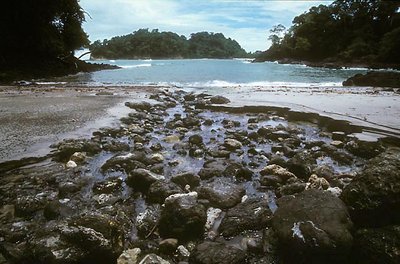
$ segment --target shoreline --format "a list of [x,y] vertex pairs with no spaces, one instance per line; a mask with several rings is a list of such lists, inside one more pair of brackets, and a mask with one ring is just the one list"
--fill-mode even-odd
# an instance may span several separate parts
[[[150,94],[164,88],[173,89],[181,89],[174,87],[152,86],[85,86],[66,84],[63,85],[5,86],[0,86],[0,119],[3,124],[0,139],[1,144],[0,155],[0,162],[15,160],[27,157],[45,155],[51,144],[67,138],[90,137],[92,132],[101,127],[118,124],[120,118],[129,113],[123,102],[144,99]],[[230,107],[258,106],[275,107],[282,110],[307,114],[318,114],[320,118],[327,117],[336,120],[345,121],[364,130],[358,137],[374,141],[386,136],[400,139],[400,121],[395,117],[400,115],[400,94],[371,88],[359,87],[327,87],[323,89],[309,87],[287,88],[283,87],[275,88],[255,87],[251,89],[237,87],[230,90],[220,89],[188,89],[193,91],[225,96],[231,100]],[[366,136],[369,132],[373,135]]]

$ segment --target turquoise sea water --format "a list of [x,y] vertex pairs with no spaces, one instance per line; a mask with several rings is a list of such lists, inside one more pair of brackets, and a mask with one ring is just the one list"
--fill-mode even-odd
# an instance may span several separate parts
[[345,79],[357,73],[364,73],[368,69],[335,69],[313,68],[301,65],[278,64],[273,62],[257,63],[253,63],[249,60],[245,59],[222,60],[212,59],[199,59],[195,60],[114,60],[92,61],[98,63],[105,63],[117,65],[122,69],[114,70],[107,70],[91,73],[84,73],[57,80],[62,81],[84,83],[90,85],[171,85],[181,87],[203,88],[206,87],[253,87],[257,86],[266,87],[284,86],[289,87],[320,86],[340,86]]

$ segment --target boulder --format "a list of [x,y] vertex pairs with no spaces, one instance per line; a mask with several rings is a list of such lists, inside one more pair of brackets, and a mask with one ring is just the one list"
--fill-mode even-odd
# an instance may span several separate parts
[[244,202],[239,204],[234,207],[229,209],[225,215],[220,225],[219,230],[222,235],[226,237],[237,235],[245,230],[259,230],[265,228],[270,220],[272,216],[272,212],[269,208],[267,199],[248,199]]
[[204,227],[207,218],[206,211],[203,205],[197,202],[197,193],[195,192],[184,194],[175,194],[170,196],[165,199],[165,206],[162,211],[159,223],[159,232],[162,237],[167,238],[176,238],[184,240],[188,240],[202,237],[204,232]]
[[192,253],[189,260],[190,263],[203,264],[239,264],[246,263],[246,255],[244,251],[235,247],[216,242],[204,242],[199,244]]
[[230,100],[228,98],[221,96],[212,96],[210,99],[211,104],[226,104],[230,103]]
[[242,197],[245,193],[245,190],[243,186],[233,183],[230,179],[224,178],[217,178],[212,181],[199,186],[200,187],[195,188],[199,195],[199,198],[203,199],[207,199],[210,203],[211,206],[224,209],[232,207],[241,202]]
[[278,248],[283,258],[289,261],[297,260],[293,263],[339,263],[346,260],[352,246],[352,237],[351,232],[352,224],[346,207],[342,201],[328,192],[312,189],[314,190],[305,191],[295,196],[289,197],[284,197],[278,200],[279,206],[272,219],[272,227],[278,239]]
[[203,139],[201,135],[196,134],[189,137],[189,142],[190,144],[199,146],[202,145],[203,141]]
[[176,184],[172,182],[166,181],[156,181],[150,185],[147,195],[148,200],[152,202],[153,203],[160,203],[160,204],[164,203],[165,198],[173,194],[176,194],[182,192],[182,189]]
[[141,102],[125,102],[125,106],[130,107],[128,108],[134,109],[140,111],[147,111],[151,110],[152,105],[150,103],[143,101]]
[[356,232],[354,236],[354,249],[352,257],[353,262],[358,264],[364,263],[368,264],[379,263],[391,264],[400,263],[400,226],[387,226],[387,227],[372,229],[361,229]]
[[355,177],[351,183],[344,188],[341,197],[348,207],[354,223],[360,226],[367,227],[382,226],[400,223],[400,148],[392,148],[372,159],[368,162],[364,170]]
[[181,173],[173,176],[171,177],[171,181],[177,184],[182,188],[183,188],[187,185],[188,185],[193,188],[199,186],[200,182],[200,177],[197,175],[193,173],[189,172],[184,172],[186,173]]
[[292,158],[288,160],[287,165],[288,170],[291,172],[301,179],[308,180],[309,176],[311,175],[312,167],[316,164],[316,160],[312,156],[309,151],[303,151],[295,154]]
[[233,151],[237,149],[241,149],[243,147],[242,143],[237,140],[233,139],[225,139],[224,144],[225,147],[229,150]]
[[136,190],[146,192],[149,188],[151,184],[157,181],[161,181],[165,179],[164,175],[159,175],[145,169],[136,169],[132,171],[131,171],[126,180],[127,185],[131,187]]

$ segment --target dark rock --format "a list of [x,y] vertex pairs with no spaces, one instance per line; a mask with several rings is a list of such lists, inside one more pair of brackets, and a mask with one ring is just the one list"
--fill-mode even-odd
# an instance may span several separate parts
[[396,88],[400,87],[400,74],[397,72],[386,72],[370,71],[365,74],[357,74],[343,82],[343,86],[362,86],[383,87],[389,87]]
[[216,178],[211,182],[203,184],[196,188],[196,190],[199,194],[199,198],[209,200],[211,206],[224,209],[232,207],[241,202],[241,198],[245,193],[245,189],[241,186],[234,183],[230,180],[226,178]]
[[48,203],[44,208],[43,214],[46,219],[49,220],[53,220],[59,217],[60,215],[61,209],[61,205],[59,201],[57,200],[56,200]]
[[357,176],[353,180],[343,191],[341,197],[348,207],[353,220],[357,225],[366,227],[373,226],[381,226],[400,223],[400,148],[393,148],[370,160],[363,171]]
[[134,109],[140,111],[150,111],[152,106],[150,103],[142,101],[143,102],[126,102],[125,105],[126,106],[132,109]]
[[353,226],[345,206],[341,200],[327,192],[316,190],[309,190],[296,195],[296,197],[285,197],[277,201],[279,206],[272,219],[272,227],[276,234],[279,242],[279,250],[283,258],[296,263],[337,263],[346,260],[352,245],[352,237],[350,231]]
[[198,173],[201,179],[205,180],[206,179],[210,179],[214,177],[218,177],[222,176],[228,164],[228,162],[223,160],[212,160],[205,162],[202,169]]
[[303,151],[296,154],[293,157],[287,161],[287,168],[299,178],[307,180],[310,175],[312,170],[312,166],[316,164],[316,160],[312,157],[308,151]]
[[72,155],[76,152],[86,152],[87,154],[91,154],[91,155],[99,153],[102,149],[99,143],[84,139],[68,139],[53,145],[50,147],[57,148],[57,152],[54,155],[54,159],[58,161],[65,162],[69,160]]
[[177,184],[181,187],[183,188],[187,185],[191,186],[193,188],[199,186],[200,182],[200,177],[197,175],[193,173],[189,172],[184,172],[186,173],[181,173],[173,176],[171,177],[171,181]]
[[189,260],[190,263],[203,264],[239,264],[246,263],[246,255],[244,251],[235,247],[226,245],[222,243],[214,242],[204,242],[199,244],[192,253]]
[[157,181],[161,181],[165,179],[165,177],[161,175],[156,174],[148,170],[144,169],[136,169],[132,171],[131,171],[126,180],[127,185],[138,191],[142,191],[146,192],[149,188],[151,184]]
[[194,93],[190,93],[185,95],[183,96],[185,97],[183,97],[185,101],[194,101],[196,99],[196,95]]
[[363,264],[369,264],[380,263],[391,264],[400,263],[400,226],[388,226],[383,228],[371,229],[361,229],[356,232],[354,236],[354,249],[352,257],[352,263]]
[[237,140],[233,139],[225,139],[224,144],[225,147],[229,150],[233,151],[237,149],[241,149],[243,147],[242,143]]
[[127,173],[135,169],[140,168],[144,168],[146,162],[147,164],[148,160],[144,152],[136,152],[134,153],[129,153],[125,155],[117,155],[109,159],[101,166],[101,170],[104,172],[109,170],[122,171],[126,172]]
[[182,192],[182,189],[176,184],[172,182],[166,181],[156,181],[150,185],[147,195],[148,200],[152,202],[153,203],[160,203],[160,204],[164,203],[165,198],[173,194],[176,194]]
[[210,102],[213,104],[226,104],[230,103],[230,100],[228,98],[221,96],[214,96],[210,98]]
[[356,140],[352,140],[345,145],[345,149],[349,151],[351,153],[357,156],[368,159],[375,157],[381,153],[384,149],[380,142],[376,141],[377,142],[372,142]]
[[145,238],[149,236],[159,221],[161,214],[161,210],[159,205],[152,205],[150,206],[149,206],[141,213],[136,217],[135,224],[138,234],[141,238]]
[[204,233],[204,226],[207,218],[206,211],[203,205],[197,202],[197,192],[192,192],[187,194],[176,194],[168,197],[165,201],[165,206],[162,211],[159,223],[159,232],[162,237],[167,238],[176,238],[186,240],[201,238]]
[[126,143],[113,140],[104,144],[103,143],[103,148],[105,151],[116,152],[124,152],[129,151],[130,147],[129,148],[129,144]]
[[189,143],[195,145],[200,146],[198,145],[202,145],[203,141],[203,140],[202,136],[201,136],[197,134],[190,136],[189,139]]
[[178,240],[173,238],[169,238],[164,240],[159,243],[159,251],[162,253],[166,254],[170,254],[174,253],[178,246]]
[[278,188],[277,193],[278,196],[290,195],[294,195],[303,192],[306,188],[307,184],[303,182],[294,182],[296,183],[287,184],[282,186]]
[[115,192],[121,190],[122,184],[122,179],[118,177],[119,178],[114,178],[108,179],[104,181],[95,183],[92,188],[94,193],[97,194],[102,194],[102,193],[106,194],[110,194]]
[[272,216],[272,212],[269,208],[267,200],[263,199],[249,199],[242,203],[241,203],[230,209],[228,211],[223,219],[219,228],[220,233],[224,236],[228,237],[240,234],[243,230],[259,230],[265,228],[270,220]]
[[243,166],[242,164],[238,163],[232,163],[228,165],[224,171],[223,174],[228,177],[234,177],[237,179],[251,180],[253,176],[253,171]]

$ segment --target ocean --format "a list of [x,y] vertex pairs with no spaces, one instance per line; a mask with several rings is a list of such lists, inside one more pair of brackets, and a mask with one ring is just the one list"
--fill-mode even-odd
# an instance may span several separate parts
[[57,81],[64,81],[70,83],[77,83],[89,85],[119,86],[128,85],[143,85],[172,86],[186,88],[201,89],[206,88],[267,87],[341,87],[343,81],[357,73],[364,73],[368,70],[364,68],[338,69],[332,69],[308,67],[304,65],[280,64],[273,62],[255,63],[251,63],[251,59],[190,59],[180,60],[103,60],[89,61],[87,62],[114,64],[121,67],[121,69],[100,71],[92,73],[83,73],[66,77],[57,78]]

